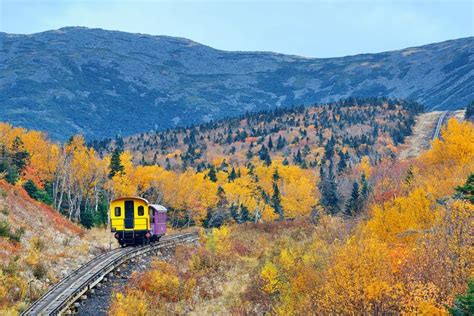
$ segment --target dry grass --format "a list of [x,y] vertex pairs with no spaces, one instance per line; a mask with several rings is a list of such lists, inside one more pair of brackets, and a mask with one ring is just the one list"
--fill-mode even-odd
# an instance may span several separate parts
[[[400,150],[399,158],[403,160],[418,157],[423,152],[429,149],[435,128],[439,118],[443,112],[441,111],[432,111],[434,112],[423,113],[417,116],[415,125],[413,129],[413,134],[407,137],[405,142],[406,143],[400,146]],[[445,121],[447,122],[448,118],[454,117],[461,121],[464,119],[465,110],[458,110],[460,111],[449,112],[449,114]]]
[[441,111],[435,111],[431,112],[425,113],[419,115],[416,119],[416,123],[413,129],[413,133],[411,136],[407,137],[404,145],[400,146],[401,150],[399,157],[401,159],[408,159],[413,158],[419,156],[422,152],[427,150],[430,146],[430,142],[432,139],[433,133],[439,118],[443,112]]
[[268,296],[262,296],[258,282],[255,277],[267,258],[273,254],[284,245],[306,243],[311,239],[316,227],[303,220],[280,222],[234,225],[227,228],[228,233],[203,231],[199,247],[189,245],[176,247],[175,256],[168,261],[166,270],[171,271],[170,276],[176,276],[179,281],[178,287],[182,292],[175,297],[164,296],[160,294],[170,292],[164,290],[156,293],[148,286],[143,287],[143,280],[149,280],[156,277],[157,272],[163,271],[163,263],[154,263],[155,268],[135,275],[125,290],[113,302],[111,309],[114,313],[121,312],[120,305],[124,310],[123,302],[133,298],[134,290],[138,288],[145,294],[143,305],[147,305],[147,315],[154,315],[164,310],[168,313],[198,315],[220,315],[258,313],[268,312],[271,301],[267,301]]
[[10,313],[15,314],[25,308],[33,300],[37,298],[54,283],[65,276],[100,252],[109,248],[109,233],[102,229],[96,229],[88,231],[71,222],[50,207],[31,199],[24,190],[20,187],[10,185],[0,179],[0,221],[7,224],[11,233],[16,238],[0,237],[0,314]]

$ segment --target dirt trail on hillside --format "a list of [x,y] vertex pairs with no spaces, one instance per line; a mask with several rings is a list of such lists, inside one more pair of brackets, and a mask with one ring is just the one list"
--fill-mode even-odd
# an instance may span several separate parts
[[[423,152],[430,148],[430,146],[437,123],[440,117],[445,111],[434,111],[421,114],[417,117],[415,126],[414,126],[412,135],[406,138],[405,144],[400,146],[401,150],[399,156],[400,159],[410,159],[419,156]],[[461,121],[463,120],[465,110],[460,110],[458,111],[454,111],[448,112],[447,118],[446,118],[444,123],[446,123],[449,118],[454,117]]]

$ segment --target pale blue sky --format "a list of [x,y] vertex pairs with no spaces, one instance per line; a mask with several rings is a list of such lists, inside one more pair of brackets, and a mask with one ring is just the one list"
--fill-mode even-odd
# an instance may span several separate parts
[[0,0],[0,31],[11,33],[33,33],[68,26],[83,26],[159,35],[182,36],[218,49],[231,50],[264,50],[313,57],[328,57],[391,50],[474,35],[474,0],[394,0],[390,1],[376,0],[355,1],[345,0],[303,1],[255,1],[245,0],[235,1],[163,0],[119,1],[97,0]]

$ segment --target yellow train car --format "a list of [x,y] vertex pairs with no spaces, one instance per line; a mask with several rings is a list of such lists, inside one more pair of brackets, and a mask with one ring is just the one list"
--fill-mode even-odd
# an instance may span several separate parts
[[115,233],[114,236],[118,241],[121,246],[130,245],[141,244],[157,240],[166,232],[166,208],[159,205],[152,205],[145,199],[137,197],[121,197],[112,201],[110,205],[110,211],[111,231]]

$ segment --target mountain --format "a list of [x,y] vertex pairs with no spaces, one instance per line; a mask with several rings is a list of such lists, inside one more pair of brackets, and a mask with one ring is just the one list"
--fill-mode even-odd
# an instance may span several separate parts
[[156,129],[160,130],[239,115],[245,112],[271,109],[281,106],[322,103],[349,97],[386,96],[414,99],[430,109],[459,109],[474,99],[474,37],[454,40],[391,52],[324,59],[299,57],[266,52],[233,52],[217,50],[186,39],[74,27],[68,28],[28,35],[0,34],[0,120],[27,127],[47,131],[53,138],[63,140],[76,133],[82,133],[89,139],[132,134]]

